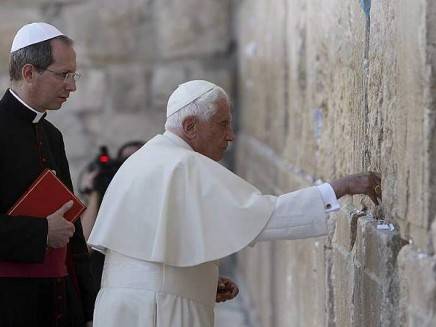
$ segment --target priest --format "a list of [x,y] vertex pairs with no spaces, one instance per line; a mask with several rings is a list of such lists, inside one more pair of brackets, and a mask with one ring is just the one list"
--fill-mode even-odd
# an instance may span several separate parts
[[234,138],[229,98],[223,89],[208,81],[194,80],[180,85],[170,96],[167,106],[167,117],[164,134],[155,136],[125,162],[113,179],[106,193],[88,243],[106,255],[101,289],[97,297],[94,318],[94,327],[131,326],[202,327],[213,326],[218,277],[218,260],[257,242],[282,239],[288,240],[326,235],[328,213],[340,209],[337,199],[346,194],[367,194],[377,204],[380,178],[373,173],[348,176],[319,186],[310,187],[279,196],[263,195],[254,187],[218,163],[222,158],[228,145]]
[[2,152],[0,159],[0,327],[26,327],[30,326],[45,327],[83,327],[91,321],[96,293],[89,265],[89,256],[79,220],[74,224],[64,219],[63,215],[70,207],[70,203],[66,203],[58,210],[45,217],[23,216],[11,217],[7,212],[40,174],[45,169],[51,169],[69,189],[73,189],[62,135],[60,131],[46,119],[47,112],[60,109],[71,93],[76,90],[76,82],[79,76],[76,72],[76,57],[72,41],[55,27],[47,23],[39,22],[25,25],[15,34],[10,51],[10,75],[11,85],[0,101],[0,147]]

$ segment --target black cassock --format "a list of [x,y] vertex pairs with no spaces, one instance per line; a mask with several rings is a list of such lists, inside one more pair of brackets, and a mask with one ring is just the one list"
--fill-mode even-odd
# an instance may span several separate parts
[[[59,130],[44,118],[37,123],[32,122],[37,115],[19,102],[8,89],[0,102],[0,261],[30,263],[39,263],[43,262],[47,247],[47,220],[31,217],[12,217],[5,214],[46,167],[55,170],[58,177],[72,190],[72,184],[62,136]],[[68,245],[68,251],[70,260],[68,278],[0,278],[0,327],[39,326],[43,327],[60,326],[84,326],[85,321],[92,320],[92,315],[96,292],[89,265],[89,257],[79,218],[75,225],[75,232]]]

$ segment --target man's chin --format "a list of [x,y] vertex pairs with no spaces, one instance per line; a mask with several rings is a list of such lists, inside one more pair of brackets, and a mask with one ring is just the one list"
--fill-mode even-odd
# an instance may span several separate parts
[[59,104],[54,104],[46,108],[46,110],[54,111],[58,110],[62,107],[63,103],[57,103]]

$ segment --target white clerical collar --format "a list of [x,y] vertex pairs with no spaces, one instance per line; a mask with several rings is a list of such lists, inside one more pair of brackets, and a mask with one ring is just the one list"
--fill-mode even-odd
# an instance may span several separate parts
[[191,150],[193,150],[191,146],[179,136],[167,130],[166,130],[163,135],[167,136],[172,142],[185,148]]
[[32,122],[33,123],[37,123],[45,116],[45,112],[40,112],[34,109],[27,104],[11,89],[9,89],[10,93],[21,103],[27,108],[37,114]]

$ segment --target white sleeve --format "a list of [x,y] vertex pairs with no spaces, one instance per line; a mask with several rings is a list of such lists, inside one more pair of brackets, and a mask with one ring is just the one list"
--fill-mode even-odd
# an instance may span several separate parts
[[297,216],[292,214],[296,209],[295,196],[295,192],[287,193],[278,197],[273,213],[267,224],[254,242],[263,241],[301,239],[311,237],[317,237],[327,234],[327,223],[328,213],[339,210],[340,205],[332,188],[327,182],[321,185],[316,186],[323,204],[324,211],[324,215],[315,215],[305,214]]

